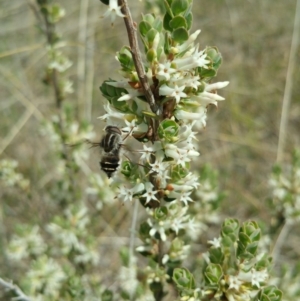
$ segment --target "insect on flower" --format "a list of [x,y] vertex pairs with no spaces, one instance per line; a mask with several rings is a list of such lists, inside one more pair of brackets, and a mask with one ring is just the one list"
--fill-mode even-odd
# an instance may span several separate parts
[[120,129],[116,126],[107,126],[105,129],[105,134],[100,142],[93,142],[86,140],[93,148],[99,146],[102,150],[102,157],[100,163],[101,170],[105,172],[108,178],[112,177],[113,173],[115,173],[120,164],[120,151],[122,144],[122,133]]
[[[108,178],[111,178],[118,169],[121,164],[121,157],[124,156],[127,158],[126,162],[136,161],[137,157],[132,154],[135,153],[140,153],[144,151],[138,150],[139,146],[135,143],[140,143],[136,137],[140,137],[140,134],[136,135],[132,134],[134,128],[129,128],[128,132],[116,126],[110,125],[105,128],[105,133],[100,142],[94,142],[87,139],[83,141],[85,143],[89,144],[91,148],[95,147],[99,147],[101,151],[101,159],[99,163],[102,171],[104,171]],[[126,169],[127,173],[129,166],[131,170],[135,166],[139,166],[145,168],[146,166],[136,162],[128,164],[123,165],[127,167],[122,171],[122,173]],[[133,140],[130,141],[130,146],[124,141],[130,136],[132,136]],[[69,146],[74,146],[82,144],[83,142],[77,144],[69,144]],[[121,150],[127,151],[125,155]],[[121,136],[126,133],[125,137]]]

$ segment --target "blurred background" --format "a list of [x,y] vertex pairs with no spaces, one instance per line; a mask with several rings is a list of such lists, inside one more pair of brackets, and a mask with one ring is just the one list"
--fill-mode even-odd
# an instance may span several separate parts
[[[258,1],[252,0],[203,1],[195,0],[194,5],[194,22],[192,31],[202,29],[198,39],[201,48],[208,46],[217,46],[223,57],[223,63],[215,81],[230,81],[230,85],[218,93],[227,99],[219,104],[218,108],[209,107],[207,126],[198,136],[200,154],[196,168],[200,168],[208,163],[219,173],[219,188],[227,194],[221,205],[221,220],[227,217],[235,217],[241,220],[254,219],[269,225],[271,218],[267,199],[271,196],[268,180],[277,156],[279,129],[289,56],[294,26],[296,0],[275,1],[271,0]],[[30,181],[30,196],[15,188],[8,192],[3,187],[0,193],[2,206],[1,235],[2,252],[7,238],[11,236],[17,223],[50,219],[52,213],[44,203],[47,184],[51,179],[53,164],[48,138],[40,134],[40,123],[56,112],[53,90],[43,84],[44,70],[47,63],[47,52],[45,48],[45,38],[39,30],[40,22],[32,8],[33,2],[25,1],[0,0],[0,138],[0,158],[17,160],[19,172]],[[107,9],[97,0],[74,1],[64,0],[61,4],[65,8],[66,16],[56,25],[64,41],[62,51],[74,63],[66,73],[73,82],[74,93],[65,99],[75,106],[78,120],[85,119],[93,125],[97,137],[101,137],[104,125],[97,117],[103,114],[104,100],[98,88],[104,80],[110,78],[117,79],[118,63],[115,59],[115,52],[128,43],[122,19],[117,19],[113,28],[109,20],[100,18]],[[113,207],[103,208],[99,215],[98,235],[103,237],[103,245],[108,244],[106,252],[126,242],[131,214],[131,204],[123,206],[117,202]],[[293,79],[292,100],[288,116],[287,134],[282,161],[289,163],[293,148],[300,146],[300,85],[299,52],[298,48]],[[299,258],[299,230],[292,229],[286,246],[291,258]],[[146,2],[130,1],[133,18],[139,22]],[[91,150],[87,163],[93,171],[97,171],[99,158],[97,151]],[[116,251],[110,253],[111,259],[119,256]],[[206,238],[211,239],[215,233],[208,233]]]

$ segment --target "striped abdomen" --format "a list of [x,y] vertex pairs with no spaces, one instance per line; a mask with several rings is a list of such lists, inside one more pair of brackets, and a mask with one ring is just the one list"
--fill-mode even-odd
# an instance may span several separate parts
[[108,178],[111,178],[114,172],[116,172],[117,168],[118,168],[120,159],[118,155],[106,154],[104,154],[101,161],[100,162],[101,169],[105,172]]
[[121,137],[122,132],[121,131],[118,127],[114,126],[107,126],[105,130],[106,134],[102,139],[100,143],[100,145],[103,149],[102,159],[101,159],[100,163],[101,169],[105,172],[109,179],[113,174],[117,169],[119,165],[120,158],[119,156],[121,145],[122,138]]

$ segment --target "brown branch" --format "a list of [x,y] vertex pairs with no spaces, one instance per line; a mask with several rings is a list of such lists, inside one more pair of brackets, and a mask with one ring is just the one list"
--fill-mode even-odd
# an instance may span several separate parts
[[129,42],[134,63],[137,73],[147,101],[153,113],[157,113],[158,107],[156,103],[155,104],[155,99],[148,81],[144,68],[141,57],[138,44],[136,30],[136,26],[132,19],[130,11],[126,0],[119,0],[119,4],[121,8],[122,13],[125,15],[124,20],[126,27],[128,35]]

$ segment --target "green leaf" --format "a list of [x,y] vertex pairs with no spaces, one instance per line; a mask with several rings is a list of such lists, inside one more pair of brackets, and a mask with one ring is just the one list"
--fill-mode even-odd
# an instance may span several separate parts
[[165,139],[169,142],[174,142],[177,140],[176,138],[178,134],[179,129],[179,125],[174,121],[169,119],[165,119],[165,120],[161,122],[158,130],[158,134],[160,138],[161,139]]
[[145,14],[147,15],[143,15],[143,20],[147,22],[152,25],[155,20],[155,17],[151,14]]
[[149,286],[150,289],[153,293],[155,296],[159,291],[159,293],[163,291],[163,287],[161,282],[152,282]]
[[136,101],[133,101],[131,107],[131,111],[135,113],[136,113],[137,109],[138,109],[138,105],[137,105]]
[[159,118],[160,117],[156,114],[152,112],[148,111],[142,111],[142,113],[143,115],[148,117],[157,119],[158,121]]
[[152,28],[151,24],[146,21],[141,21],[139,25],[139,31],[141,35],[145,37],[147,34]]
[[148,32],[146,36],[146,38],[150,46],[151,48],[152,46],[152,44],[158,32],[153,28],[151,28]]
[[187,40],[188,40],[189,36],[188,32],[185,28],[181,27],[176,29],[172,32],[172,37],[176,42],[181,43]]
[[214,247],[210,248],[209,252],[209,256],[211,263],[217,264],[221,264],[222,263],[224,259],[224,255],[221,248],[212,248]]
[[106,289],[102,294],[101,296],[101,300],[104,301],[112,301],[113,299],[113,295],[112,291]]
[[214,69],[207,69],[199,67],[198,69],[197,67],[197,71],[200,77],[200,78],[204,79],[202,78],[210,78],[214,77],[217,73]]
[[172,11],[175,16],[181,14],[179,13],[183,13],[189,6],[189,4],[187,0],[175,0],[172,2],[171,9]]
[[282,293],[276,286],[270,285],[272,286],[268,286],[262,289],[261,290],[255,298],[254,300],[267,301],[280,301],[282,298]]
[[147,59],[147,61],[151,63],[155,61],[157,58],[157,52],[152,48],[148,50],[146,55]]
[[130,51],[129,47],[124,46],[117,54],[118,59],[121,65],[123,71],[129,72],[130,71],[135,70],[134,63],[132,57],[132,55]]
[[178,288],[181,289],[194,289],[195,287],[195,283],[193,275],[185,268],[175,268],[173,274],[173,280]]
[[171,32],[173,31],[172,27],[170,25],[170,21],[172,20],[172,16],[171,18],[170,14],[166,13],[164,16],[163,23],[164,29]]
[[[121,88],[118,88],[111,85],[107,84],[108,81],[104,81],[100,87],[100,91],[101,91],[103,96],[117,109],[122,112],[127,113],[131,113],[131,110],[130,110],[127,102],[125,101],[118,101],[118,97],[119,99],[121,97],[123,93],[128,94],[128,93],[125,89]],[[109,80],[112,81],[114,80]]]
[[108,5],[109,5],[109,0],[100,0],[103,4]]
[[172,27],[174,29],[181,28],[179,27],[187,28],[187,24],[186,19],[181,16],[177,16],[173,18],[169,23],[170,27]]
[[152,25],[153,27],[154,28],[159,32],[161,33],[163,28],[163,24],[160,18],[156,18]]
[[164,2],[166,10],[166,14],[169,14],[172,19],[174,16],[170,5],[172,0],[165,0]]
[[146,222],[143,222],[140,226],[139,231],[139,235],[142,240],[148,239],[150,237],[149,233],[151,229],[150,225]]
[[185,18],[185,19],[187,23],[187,30],[190,30],[192,26],[193,18],[193,17],[192,13],[189,13]]
[[223,276],[222,268],[220,265],[211,263],[206,267],[204,274],[205,276],[205,282],[210,285],[218,285],[220,281]]
[[43,15],[47,16],[49,12],[48,13],[48,8],[46,7],[41,7],[41,9],[40,10]]
[[160,220],[165,220],[167,217],[168,213],[168,209],[164,206],[162,207],[156,208],[154,212],[154,215],[153,215],[155,219]]
[[226,219],[222,225],[221,234],[222,237],[226,237],[226,236],[232,240],[234,242],[237,240],[238,236],[239,227],[239,223],[238,220],[234,219]]
[[127,247],[123,247],[121,248],[119,253],[122,261],[122,265],[126,267],[129,267],[130,260],[130,256],[129,251]]
[[174,182],[178,181],[184,178],[188,175],[189,171],[188,169],[184,167],[180,164],[181,165],[176,165],[176,166],[172,168],[171,173],[171,177]]
[[272,257],[271,257],[267,254],[263,254],[265,255],[261,258],[260,259],[256,264],[256,269],[260,270],[264,269],[268,269],[270,266],[272,262]]
[[205,50],[206,55],[207,53],[207,59],[209,59],[211,63],[210,62],[209,66],[212,67],[216,72],[220,66],[222,62],[222,56],[217,47],[207,47]]
[[165,32],[164,41],[165,39],[164,48],[164,52],[167,56],[169,54],[170,50],[170,36],[168,32]]

